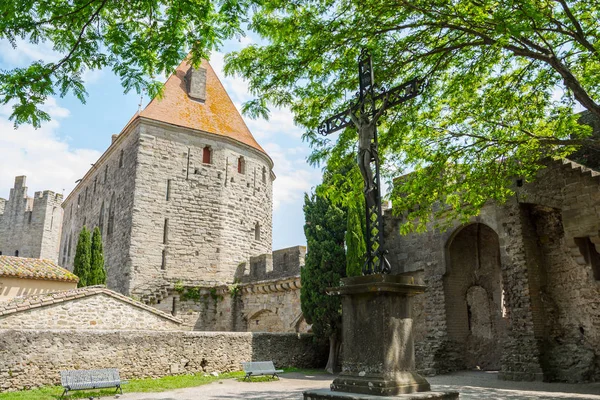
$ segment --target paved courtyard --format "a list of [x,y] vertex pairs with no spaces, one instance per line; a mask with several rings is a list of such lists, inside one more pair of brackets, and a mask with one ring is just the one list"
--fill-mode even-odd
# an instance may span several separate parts
[[[575,400],[585,399],[600,400],[600,383],[584,384],[573,384],[530,382],[510,382],[498,380],[496,373],[478,372],[460,372],[451,374],[429,378],[433,390],[454,390],[460,392],[460,400],[478,400],[482,399],[493,400],[525,400],[529,399],[546,400]],[[198,387],[182,389],[159,393],[127,393],[119,398],[123,400],[189,400],[238,399],[293,400],[302,399],[302,391],[309,389],[327,388],[333,378],[330,374],[308,375],[297,373],[284,374],[279,381],[265,382],[239,382],[233,379],[221,381]]]

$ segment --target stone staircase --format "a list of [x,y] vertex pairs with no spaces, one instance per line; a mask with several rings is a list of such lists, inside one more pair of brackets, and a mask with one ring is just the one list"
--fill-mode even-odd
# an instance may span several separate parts
[[166,283],[151,289],[147,289],[140,291],[140,301],[147,305],[153,305],[159,303],[170,295],[172,288],[171,284]]

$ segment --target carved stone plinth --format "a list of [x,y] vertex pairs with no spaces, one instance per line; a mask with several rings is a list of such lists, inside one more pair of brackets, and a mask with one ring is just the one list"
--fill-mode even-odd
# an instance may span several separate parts
[[[381,396],[393,396],[428,391],[428,395],[419,398],[453,399],[458,397],[458,393],[431,393],[429,383],[415,371],[414,344],[412,333],[411,296],[425,292],[425,286],[414,284],[413,277],[405,276],[376,274],[342,279],[342,286],[327,290],[331,295],[342,295],[343,343],[342,371],[331,385],[331,391],[313,391],[304,393],[304,400],[349,398],[342,393]],[[367,398],[362,395],[354,398]]]

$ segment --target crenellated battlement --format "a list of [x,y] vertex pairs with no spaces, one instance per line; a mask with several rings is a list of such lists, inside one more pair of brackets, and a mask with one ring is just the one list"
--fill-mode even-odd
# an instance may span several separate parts
[[301,267],[304,265],[304,261],[306,250],[306,246],[294,246],[292,247],[276,250],[271,254],[262,254],[258,256],[250,258],[250,265],[248,269],[245,265],[241,265],[237,272],[236,277],[240,282],[246,283],[274,279],[278,279],[299,276]]
[[44,258],[58,261],[58,249],[62,224],[62,205],[63,195],[50,190],[38,191],[31,197],[27,196],[26,176],[17,176],[13,187],[10,191],[8,200],[0,199],[0,253],[6,255],[16,255],[21,257]]

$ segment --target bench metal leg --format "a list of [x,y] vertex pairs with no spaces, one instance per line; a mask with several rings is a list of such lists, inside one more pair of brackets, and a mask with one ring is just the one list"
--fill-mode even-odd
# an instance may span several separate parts
[[251,374],[253,373],[247,373],[245,377],[244,376],[244,380],[248,379],[249,381],[251,377]]
[[64,389],[64,390],[60,398],[61,399],[63,399],[64,398],[68,391],[68,389]]

